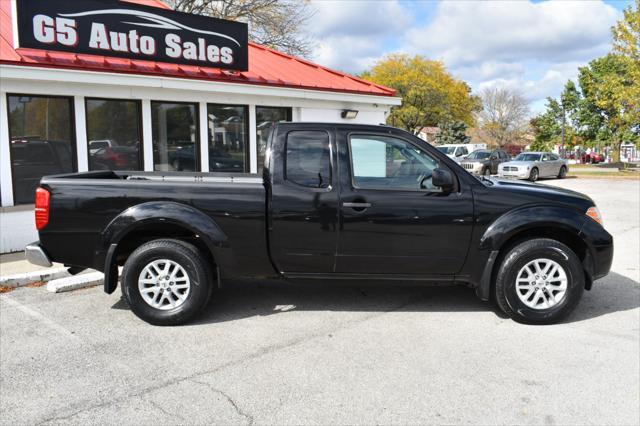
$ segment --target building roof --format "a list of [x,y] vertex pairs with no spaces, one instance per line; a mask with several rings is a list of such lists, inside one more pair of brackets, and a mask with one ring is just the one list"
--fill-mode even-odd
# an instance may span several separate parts
[[[100,72],[110,72],[172,77],[234,83],[251,84],[313,90],[339,92],[391,97],[396,95],[395,90],[363,80],[358,78],[251,42],[249,44],[249,70],[245,72],[223,70],[216,68],[173,64],[161,62],[125,59],[95,55],[79,54],[22,48],[14,49],[13,36],[11,1],[0,1],[0,64],[69,69]],[[170,9],[170,7],[158,0],[124,0],[129,2]]]

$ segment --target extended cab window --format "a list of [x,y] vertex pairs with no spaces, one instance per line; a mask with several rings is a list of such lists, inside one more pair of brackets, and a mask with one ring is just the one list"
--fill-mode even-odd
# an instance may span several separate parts
[[285,177],[288,181],[304,186],[314,188],[327,188],[331,185],[330,142],[328,134],[322,131],[294,131],[287,134],[286,146]]
[[438,161],[412,144],[404,140],[392,137],[379,135],[352,135],[349,142],[353,168],[353,181],[355,186],[359,188],[378,189],[427,190],[438,190],[432,185],[431,178],[433,170],[438,168]]

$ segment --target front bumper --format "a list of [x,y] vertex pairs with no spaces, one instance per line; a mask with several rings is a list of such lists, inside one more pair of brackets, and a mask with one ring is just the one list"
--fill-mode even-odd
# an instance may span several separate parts
[[483,167],[484,167],[482,163],[469,163],[461,162],[460,164],[464,169],[470,173],[475,174],[481,174]]
[[40,266],[47,267],[51,267],[52,263],[51,261],[38,242],[35,242],[30,244],[25,247],[25,256],[28,261],[33,264]]
[[499,170],[498,174],[500,178],[524,179],[528,179],[530,174],[530,170],[507,171],[504,170]]

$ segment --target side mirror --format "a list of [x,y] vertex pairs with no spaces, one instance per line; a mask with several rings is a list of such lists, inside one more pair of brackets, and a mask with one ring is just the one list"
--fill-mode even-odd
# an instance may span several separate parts
[[440,187],[444,193],[451,192],[454,188],[454,181],[453,174],[448,170],[439,168],[432,171],[432,184],[437,187]]

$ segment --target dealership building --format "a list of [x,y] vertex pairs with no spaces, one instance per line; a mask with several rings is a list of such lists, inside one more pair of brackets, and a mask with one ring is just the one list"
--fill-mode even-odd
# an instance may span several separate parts
[[34,190],[43,175],[108,169],[158,171],[245,172],[259,173],[265,150],[266,136],[275,121],[312,121],[380,124],[384,122],[392,106],[401,104],[393,90],[247,41],[247,25],[176,12],[158,0],[12,0],[0,3],[0,252],[18,251],[37,238],[33,217]]

